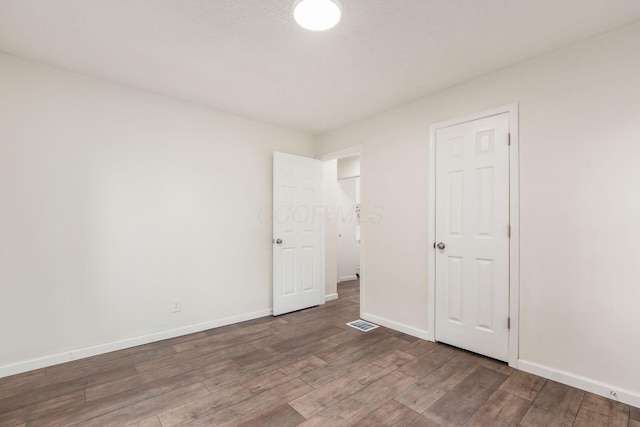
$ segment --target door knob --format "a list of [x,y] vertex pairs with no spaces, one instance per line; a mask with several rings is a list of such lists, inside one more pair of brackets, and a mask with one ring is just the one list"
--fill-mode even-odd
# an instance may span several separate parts
[[437,248],[441,250],[445,249],[446,246],[444,242],[440,242],[437,244]]
[[277,239],[275,242],[276,244],[281,245],[283,243],[282,239]]

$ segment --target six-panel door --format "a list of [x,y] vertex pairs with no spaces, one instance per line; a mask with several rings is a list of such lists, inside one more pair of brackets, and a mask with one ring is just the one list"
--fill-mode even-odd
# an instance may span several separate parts
[[440,129],[436,132],[436,239],[445,249],[436,249],[436,340],[504,361],[508,360],[509,266],[509,117],[506,113]]
[[324,300],[322,283],[323,259],[322,221],[324,217],[321,195],[321,161],[309,158],[274,152],[273,187],[273,314],[277,315],[321,304]]

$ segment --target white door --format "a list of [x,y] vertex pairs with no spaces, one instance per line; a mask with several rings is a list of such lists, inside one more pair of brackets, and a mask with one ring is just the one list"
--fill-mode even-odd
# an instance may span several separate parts
[[509,271],[509,115],[505,113],[441,129],[436,132],[436,264],[436,340],[504,361],[508,361]]
[[322,231],[322,222],[324,218],[321,195],[321,161],[309,158],[275,152],[273,167],[273,314],[278,315],[324,303],[323,274],[324,249]]

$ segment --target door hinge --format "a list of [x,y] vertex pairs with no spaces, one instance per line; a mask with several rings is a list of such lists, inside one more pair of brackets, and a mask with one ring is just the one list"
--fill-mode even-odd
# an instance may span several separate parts
[[511,321],[510,317],[508,317],[507,322],[507,328],[510,329]]
[[507,232],[509,239],[511,236],[511,225],[508,225],[508,229]]
[[509,133],[507,134],[507,138],[508,146],[512,145],[511,144],[511,134]]

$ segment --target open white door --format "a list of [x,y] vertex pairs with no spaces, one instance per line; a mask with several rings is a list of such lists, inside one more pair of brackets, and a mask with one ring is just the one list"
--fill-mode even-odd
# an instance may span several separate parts
[[436,315],[435,339],[443,342],[504,361],[508,360],[509,267],[509,114],[505,113],[439,129],[436,134],[436,283],[435,287]]
[[323,272],[324,251],[322,229],[324,214],[322,209],[321,186],[321,171],[322,165],[319,160],[282,153],[275,152],[273,167],[273,315],[279,315],[324,303]]

